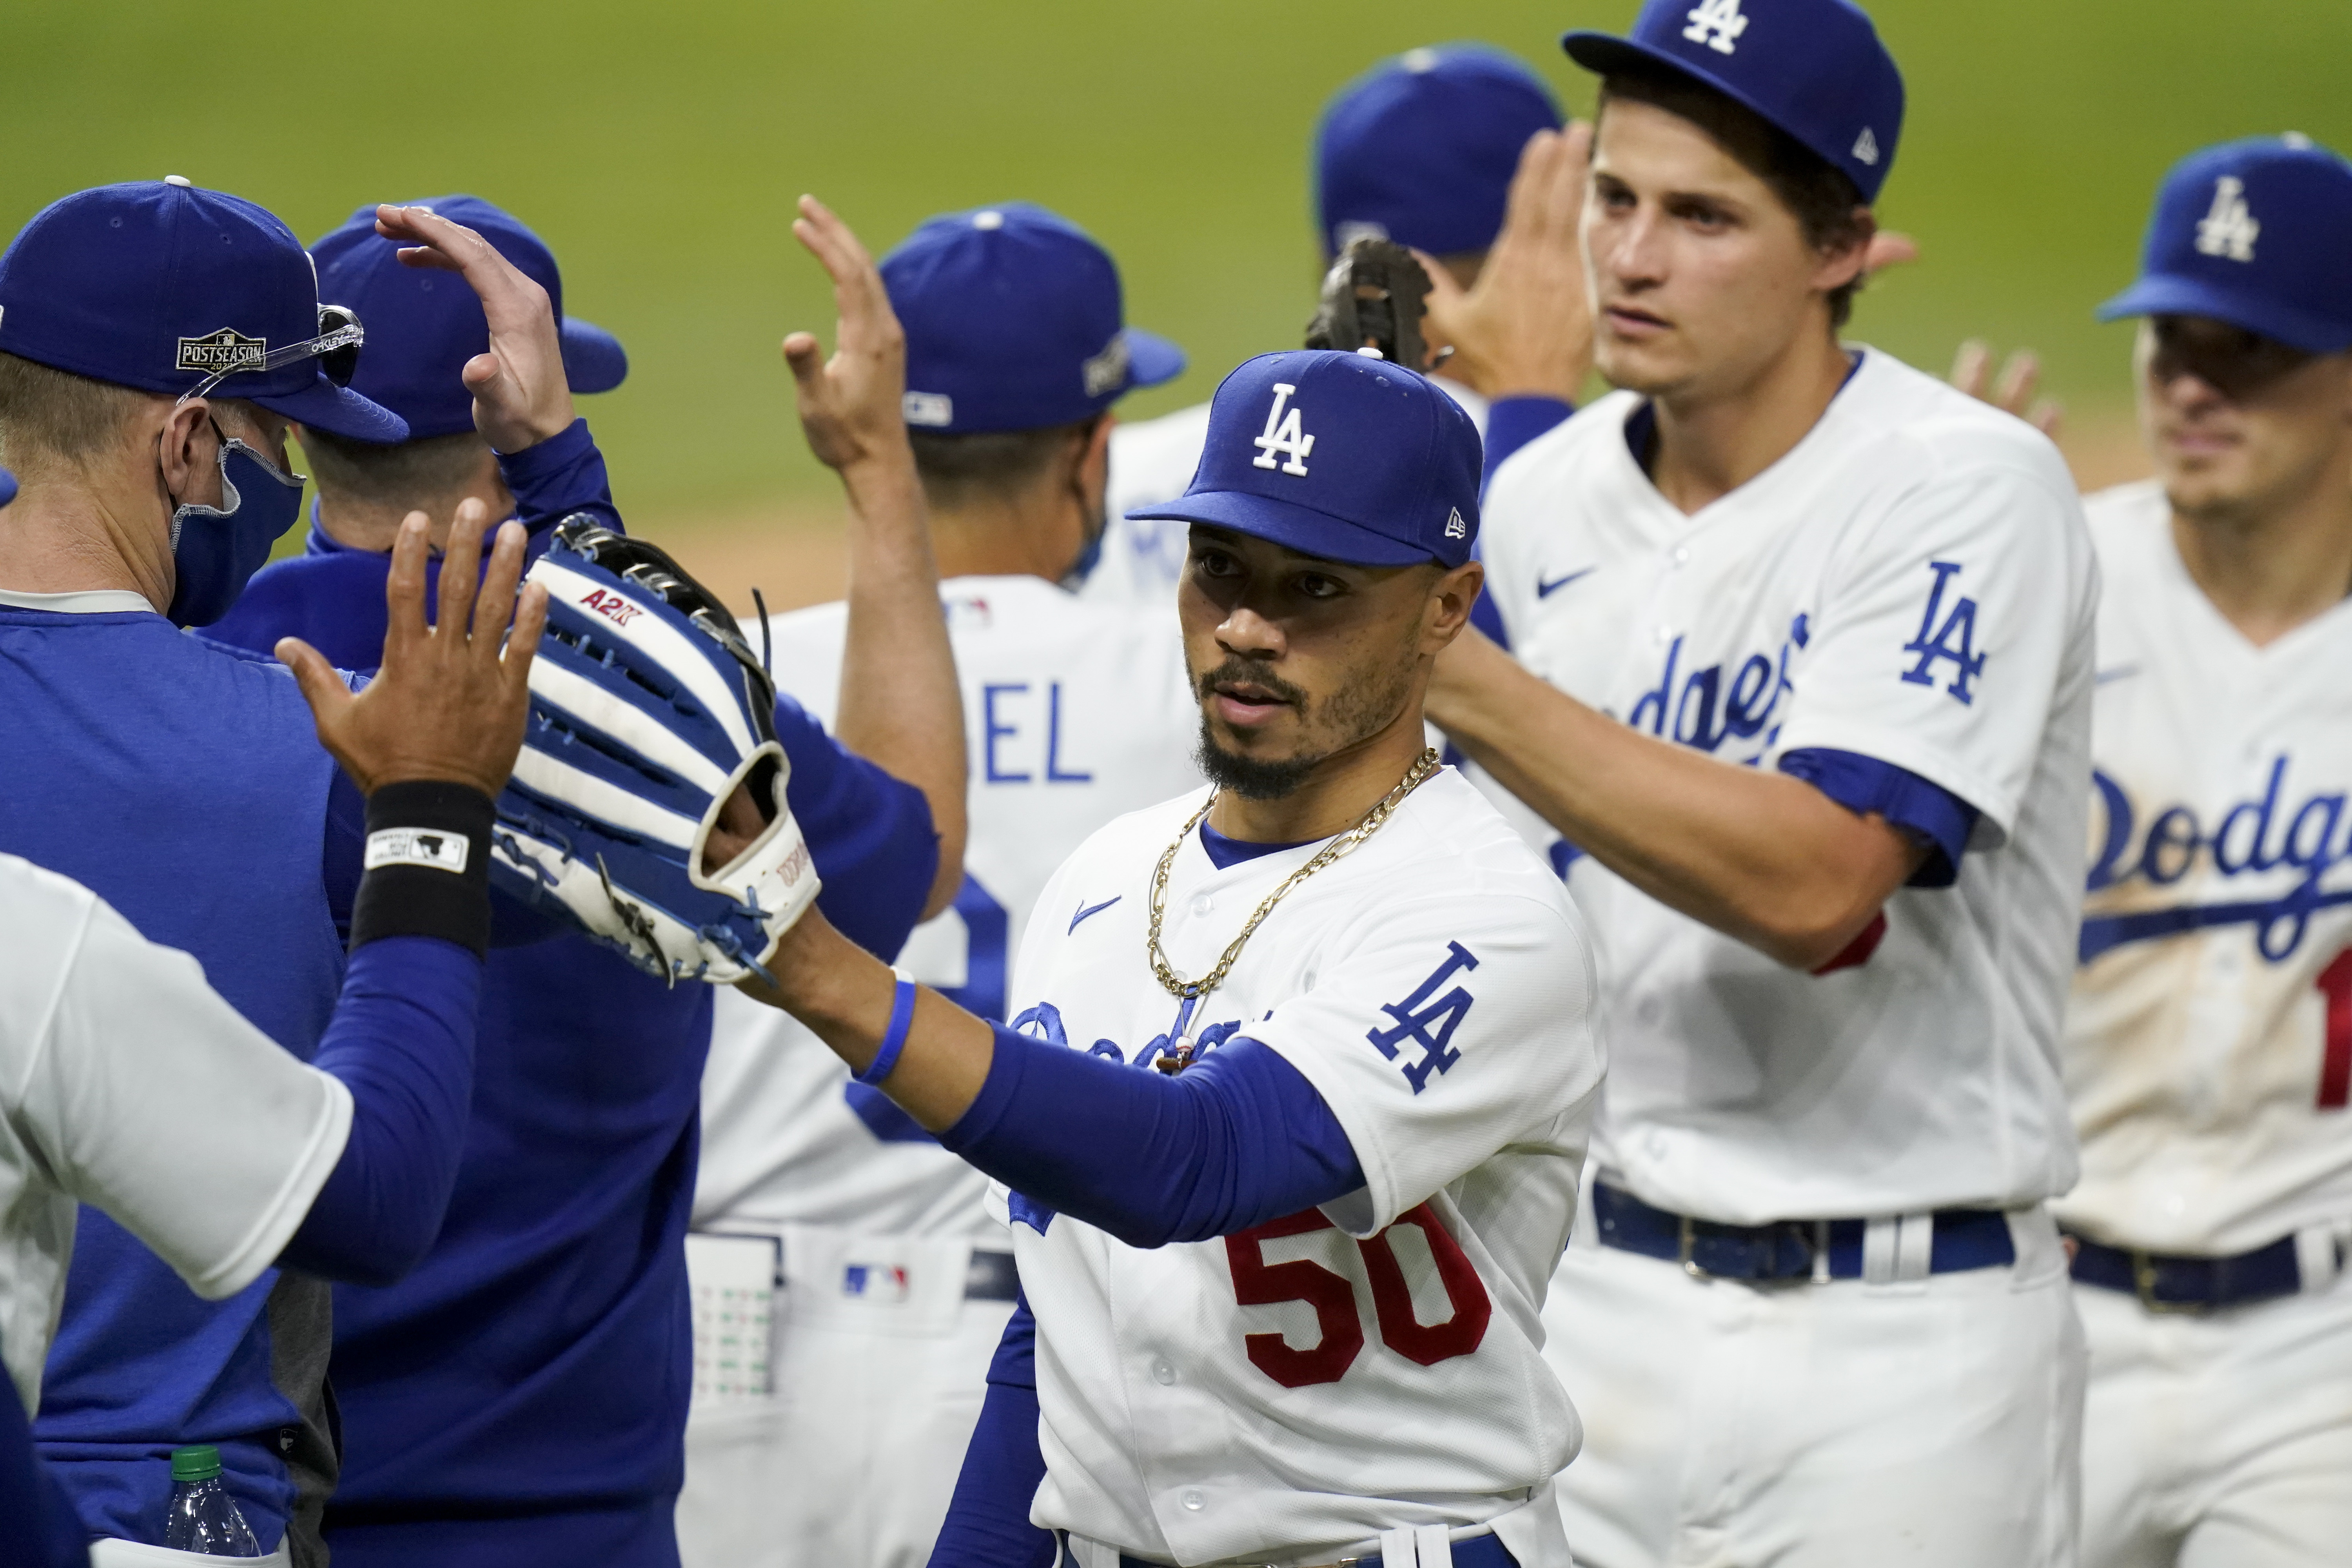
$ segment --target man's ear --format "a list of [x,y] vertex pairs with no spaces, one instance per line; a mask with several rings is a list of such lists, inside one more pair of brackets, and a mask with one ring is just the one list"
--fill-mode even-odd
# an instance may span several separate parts
[[1874,211],[1864,205],[1853,207],[1849,229],[1832,248],[1822,250],[1812,285],[1825,294],[1861,279],[1868,268],[1870,247],[1878,231]]
[[1475,559],[1443,573],[1431,586],[1423,637],[1423,652],[1433,656],[1451,644],[1470,623],[1470,613],[1483,587],[1484,563]]
[[1117,422],[1116,415],[1107,410],[1090,422],[1080,433],[1075,472],[1076,478],[1083,491],[1089,495],[1099,494],[1106,489],[1111,435]]
[[167,409],[155,436],[157,459],[165,486],[173,497],[187,498],[192,490],[203,488],[205,470],[217,459],[217,445],[210,417],[210,405],[205,400],[198,399],[173,405]]

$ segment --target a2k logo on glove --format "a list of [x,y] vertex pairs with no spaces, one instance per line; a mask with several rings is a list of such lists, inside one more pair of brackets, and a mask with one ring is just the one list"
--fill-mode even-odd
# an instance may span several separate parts
[[1449,1046],[1454,1034],[1475,1000],[1466,989],[1458,984],[1440,998],[1436,991],[1457,973],[1476,969],[1479,961],[1458,942],[1449,942],[1447,958],[1404,1001],[1382,1005],[1381,1010],[1395,1020],[1391,1026],[1371,1030],[1366,1039],[1389,1060],[1398,1060],[1399,1047],[1410,1040],[1423,1051],[1420,1061],[1401,1063],[1401,1069],[1415,1095],[1423,1092],[1432,1073],[1444,1074],[1461,1058]]

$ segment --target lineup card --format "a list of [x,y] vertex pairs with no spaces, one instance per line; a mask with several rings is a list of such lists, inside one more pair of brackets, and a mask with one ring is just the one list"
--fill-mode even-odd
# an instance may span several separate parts
[[696,1233],[685,1237],[691,1298],[694,1357],[693,1403],[697,1405],[765,1398],[772,1392],[771,1368],[773,1317],[781,1269],[781,1241],[778,1237]]

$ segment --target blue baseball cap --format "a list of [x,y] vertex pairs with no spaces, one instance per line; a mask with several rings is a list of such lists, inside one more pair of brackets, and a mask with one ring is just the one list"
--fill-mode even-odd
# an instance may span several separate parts
[[1501,230],[1509,186],[1525,144],[1537,132],[1561,128],[1562,112],[1549,85],[1519,58],[1482,43],[1458,42],[1412,49],[1376,66],[1343,88],[1326,106],[1315,137],[1314,173],[1321,237],[1327,255],[1337,255],[1350,240],[1367,235],[1442,255],[1486,249]]
[[323,333],[313,265],[288,227],[266,209],[238,197],[199,188],[177,175],[86,190],[56,202],[36,216],[0,255],[0,352],[109,384],[172,395],[190,394],[224,372],[214,395],[251,402],[286,417],[361,441],[404,440],[408,428],[398,416],[327,377],[326,360],[301,348]]
[[1740,103],[1851,177],[1866,204],[1875,202],[1896,153],[1905,107],[1903,77],[1864,10],[1844,0],[1646,0],[1627,37],[1580,29],[1563,36],[1563,48],[1579,65],[1601,75],[1663,64]]
[[[461,381],[464,363],[487,349],[489,330],[478,297],[460,277],[446,271],[404,266],[397,259],[403,242],[383,238],[375,232],[375,204],[368,204],[312,246],[322,299],[352,310],[370,332],[352,386],[404,416],[414,439],[473,431],[472,395]],[[475,195],[455,195],[401,204],[422,206],[480,234],[499,254],[547,290],[557,318],[567,382],[575,394],[602,393],[621,384],[628,370],[626,354],[617,339],[601,328],[564,315],[561,276],[552,252],[531,230],[498,206]]]
[[1265,354],[1246,362],[1225,378],[1213,396],[1203,454],[1189,489],[1174,501],[1128,512],[1130,518],[1179,520],[1226,528],[1322,559],[1360,565],[1397,566],[1433,561],[1450,569],[1468,560],[1476,533],[1483,448],[1477,426],[1454,400],[1416,372],[1360,353],[1300,350]]
[[0,468],[0,507],[5,507],[14,500],[17,492],[17,483],[13,474],[4,468]]
[[1124,324],[1122,288],[1109,254],[1076,225],[1034,204],[1010,203],[929,217],[880,261],[879,270],[907,339],[906,420],[911,426],[945,434],[1033,429],[1091,419],[1130,390],[1159,384],[1180,375],[1187,362],[1183,352],[1166,338]]
[[2216,319],[2311,353],[2336,353],[2352,347],[2352,285],[2346,262],[2352,254],[2352,163],[2303,135],[2245,139],[2201,150],[2177,163],[2163,183],[2145,239],[2141,275],[2126,290],[2096,309],[2100,321],[2150,314],[2186,314]]

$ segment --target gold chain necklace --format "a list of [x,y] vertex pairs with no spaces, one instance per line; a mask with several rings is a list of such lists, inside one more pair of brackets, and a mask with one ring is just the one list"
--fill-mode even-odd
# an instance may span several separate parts
[[[1438,751],[1426,748],[1398,784],[1352,827],[1332,840],[1310,860],[1286,877],[1260,903],[1208,973],[1192,982],[1178,976],[1165,957],[1160,940],[1168,880],[1176,856],[1183,843],[1212,810],[1219,794],[1215,792],[1190,819],[1158,861],[1151,889],[1147,955],[1160,983],[1173,995],[1191,1005],[1202,1001],[1226,978],[1251,936],[1276,906],[1297,885],[1355,849],[1382,826],[1401,803],[1442,765]],[[1171,1050],[1155,1059],[1155,1066],[1164,1072],[1178,1073],[1192,1061],[1192,1042],[1189,1033],[1173,1041]]]

